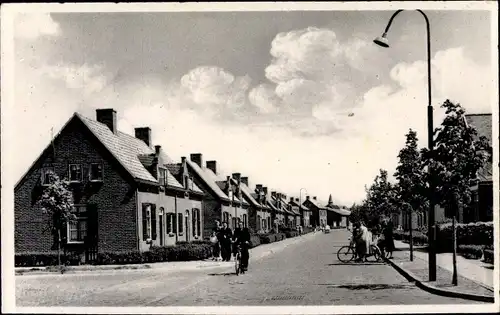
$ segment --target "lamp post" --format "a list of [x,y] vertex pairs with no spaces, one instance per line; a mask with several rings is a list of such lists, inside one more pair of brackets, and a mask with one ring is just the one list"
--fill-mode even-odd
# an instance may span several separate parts
[[[305,190],[307,194],[307,190],[305,188],[301,188],[299,191],[299,214],[300,212],[301,207],[302,205],[301,200],[301,196],[302,190]],[[308,221],[309,223],[309,220]]]
[[[430,177],[429,190],[429,210],[428,219],[429,241],[429,257],[428,261],[429,275],[429,281],[436,281],[436,258],[435,243],[436,239],[435,226],[435,214],[434,210],[435,206],[434,197],[434,186],[431,175]],[[428,18],[422,10],[416,10],[424,17],[426,25],[427,39],[427,51],[428,93],[427,119],[428,121],[428,148],[430,153],[432,154],[434,148],[433,133],[433,108],[431,102],[431,55],[430,32],[430,26]],[[386,27],[382,36],[375,39],[373,43],[386,48],[390,46],[387,39],[387,35],[394,18],[404,10],[397,10],[391,17]],[[429,174],[432,174],[430,165],[429,164],[428,169]]]

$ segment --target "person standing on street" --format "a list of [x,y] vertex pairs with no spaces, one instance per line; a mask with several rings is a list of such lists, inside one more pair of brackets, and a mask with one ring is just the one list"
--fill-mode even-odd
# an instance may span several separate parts
[[395,248],[394,243],[393,228],[392,220],[389,219],[386,223],[386,224],[383,231],[384,239],[384,248],[387,253],[389,253],[389,259],[392,259],[393,252]]
[[228,227],[228,223],[227,222],[223,222],[223,226],[220,234],[221,236],[220,240],[221,248],[222,260],[225,261],[230,261],[231,257],[231,246],[232,230]]
[[240,246],[241,254],[241,263],[244,270],[245,272],[248,268],[249,255],[250,241],[250,233],[248,228],[244,227],[242,222],[239,222],[238,226],[239,227],[235,229],[234,237],[235,236],[234,240],[235,248],[236,248],[235,255],[237,250],[237,246]]
[[213,257],[212,260],[214,260],[218,261],[220,257],[220,243],[219,236],[220,238],[221,227],[220,223],[217,219],[216,222],[216,226],[214,229],[211,237],[210,240],[212,244],[213,253]]
[[239,221],[237,227],[234,229],[232,237],[232,249],[233,257],[236,257],[237,252],[238,240],[239,237],[241,233],[243,225],[241,221]]

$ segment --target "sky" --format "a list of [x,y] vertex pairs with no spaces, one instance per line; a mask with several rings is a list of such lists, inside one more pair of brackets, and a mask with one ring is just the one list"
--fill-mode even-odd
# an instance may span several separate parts
[[[96,108],[113,108],[118,112],[118,130],[133,134],[135,127],[150,126],[154,145],[159,144],[172,159],[177,160],[192,153],[203,153],[203,160],[217,160],[222,177],[237,172],[249,177],[250,185],[262,184],[270,189],[299,197],[299,191],[326,201],[330,193],[337,203],[348,206],[363,199],[365,190],[382,168],[394,174],[398,152],[403,146],[409,127],[417,131],[420,146],[427,146],[426,126],[427,84],[424,18],[415,12],[403,12],[395,20],[388,35],[390,49],[375,46],[371,41],[382,32],[393,10],[381,11],[321,11],[201,12],[41,13],[17,14],[14,19],[14,100],[11,114],[15,138],[10,150],[16,161],[12,172],[17,181],[50,142],[52,127],[56,134],[75,111],[94,119]],[[436,126],[444,116],[439,107],[446,99],[458,102],[470,113],[492,113],[491,96],[493,92],[491,46],[491,19],[489,11],[427,11],[431,25],[433,100]]]

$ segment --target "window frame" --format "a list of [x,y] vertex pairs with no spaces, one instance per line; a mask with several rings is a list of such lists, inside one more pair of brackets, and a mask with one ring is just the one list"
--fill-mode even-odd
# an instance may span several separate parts
[[[68,164],[68,176],[69,182],[74,183],[81,183],[83,179],[83,169],[82,164],[76,163],[72,163]],[[71,174],[72,176],[72,166],[78,166],[80,170],[80,178],[78,179],[72,179]]]
[[[71,213],[75,214],[76,218],[74,221],[68,221],[66,225],[66,229],[67,235],[66,239],[68,244],[83,244],[85,241],[86,236],[87,238],[88,229],[88,225],[87,206],[84,204],[75,204],[72,208],[76,210],[75,211],[71,211]],[[71,231],[73,231],[76,229],[71,229],[71,225],[74,223],[78,224],[77,225],[77,229],[76,227],[77,234],[81,234],[81,230],[80,225],[81,222],[85,222],[85,236],[81,237],[81,239],[75,240],[72,239],[71,235]],[[85,211],[79,211],[75,209],[80,209],[81,209],[82,207]],[[83,214],[85,215],[80,215]]]
[[173,213],[166,213],[166,234],[170,236],[170,234],[174,235],[174,218],[175,214]]
[[[104,168],[103,163],[95,162],[94,163],[90,163],[89,168],[89,172],[88,177],[90,182],[103,182],[104,178]],[[93,174],[93,166],[97,166],[95,165],[100,166],[101,178],[99,179],[94,179],[92,178]]]
[[182,213],[178,213],[177,216],[177,232],[179,236],[182,236],[184,233],[184,215]]
[[43,167],[39,170],[41,170],[41,175],[40,173],[41,179],[41,185],[45,187],[46,187],[50,186],[51,182],[45,183],[45,179],[46,179],[48,173],[51,172],[55,174],[55,171],[53,166],[48,166],[50,167]]

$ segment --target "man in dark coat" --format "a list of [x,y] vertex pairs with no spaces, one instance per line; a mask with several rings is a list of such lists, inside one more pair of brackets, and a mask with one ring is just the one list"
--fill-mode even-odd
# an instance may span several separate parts
[[228,227],[228,223],[227,222],[223,222],[223,226],[220,232],[220,238],[221,250],[221,254],[223,261],[230,261],[231,257],[231,246],[232,230]]
[[243,223],[239,221],[238,227],[239,228],[235,229],[234,240],[235,244],[240,246],[241,254],[242,266],[246,271],[248,268],[249,255],[250,241],[250,233],[248,228],[247,227],[243,227]]

